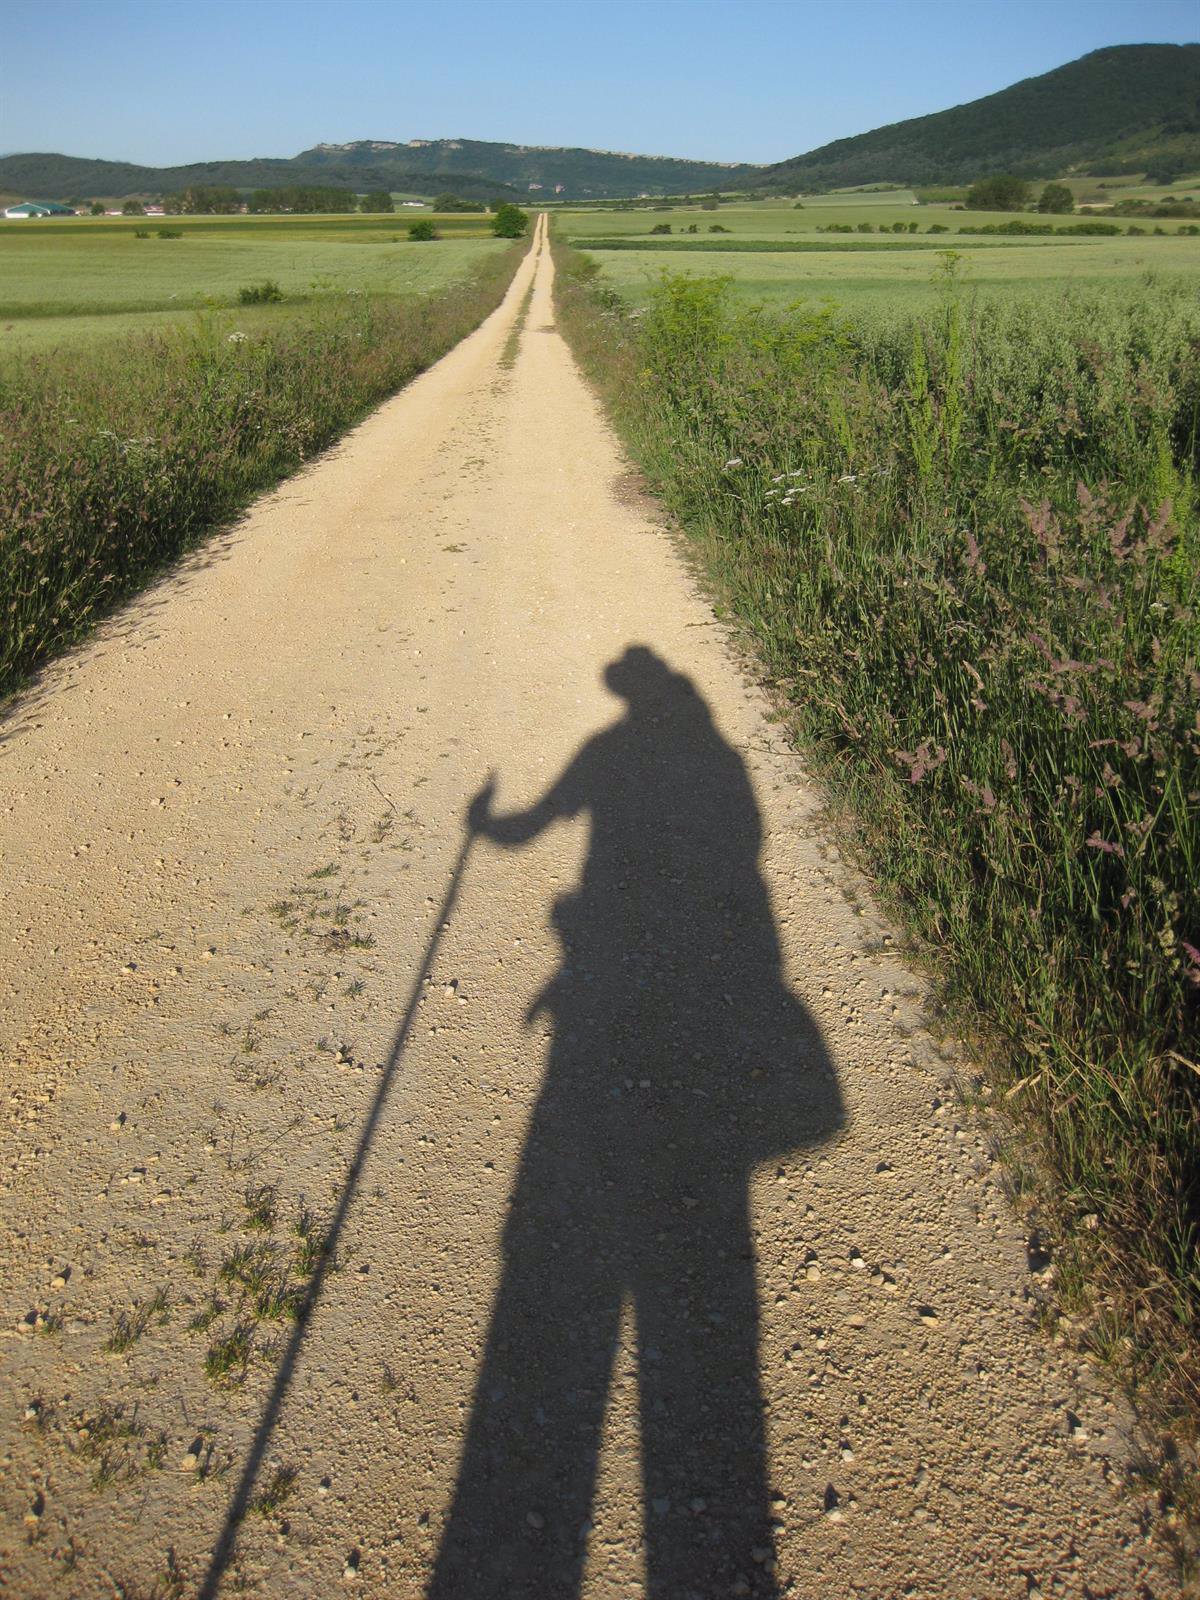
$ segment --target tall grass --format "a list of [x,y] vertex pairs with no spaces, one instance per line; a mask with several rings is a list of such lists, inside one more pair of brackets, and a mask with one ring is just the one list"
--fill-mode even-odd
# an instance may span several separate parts
[[649,477],[705,551],[719,587],[751,631],[827,778],[859,820],[862,849],[886,894],[940,965],[949,1001],[990,1038],[1012,1110],[1036,1138],[1064,1242],[1059,1289],[1077,1312],[1087,1305],[1092,1346],[1156,1374],[1159,1393],[1195,1410],[1200,1190],[1200,592],[1196,473],[1200,443],[1200,312],[1193,297],[1148,288],[1143,297],[973,308],[958,290],[954,253],[945,256],[934,314],[863,324],[828,311],[739,309],[724,279],[663,276],[644,313],[628,313],[582,258],[560,250],[559,294],[569,335]]
[[257,322],[253,334],[220,331],[212,319],[198,318],[195,326],[49,357],[11,358],[0,367],[0,695],[16,686],[34,667],[81,636],[97,617],[134,591],[217,523],[243,508],[253,495],[286,476],[449,349],[498,305],[525,249],[522,245],[488,257],[474,277],[427,297],[347,296],[318,301],[273,326]]

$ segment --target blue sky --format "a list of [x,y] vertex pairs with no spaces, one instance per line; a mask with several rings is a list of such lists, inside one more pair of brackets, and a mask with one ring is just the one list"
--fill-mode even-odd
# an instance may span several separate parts
[[1111,43],[1184,42],[1200,38],[1200,10],[1193,0],[611,0],[460,0],[442,5],[395,0],[81,0],[6,0],[0,152],[41,150],[162,164],[238,156],[291,155],[318,142],[362,138],[461,137],[575,145],[722,160],[774,161],[872,127],[972,99]]

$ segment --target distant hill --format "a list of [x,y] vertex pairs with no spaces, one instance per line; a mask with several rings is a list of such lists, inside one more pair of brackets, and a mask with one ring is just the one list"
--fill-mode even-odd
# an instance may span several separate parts
[[336,185],[360,192],[380,188],[429,195],[451,187],[463,198],[484,200],[494,197],[517,198],[526,192],[492,179],[465,173],[455,174],[453,183],[432,180],[428,172],[403,169],[392,163],[378,165],[307,162],[299,158],[262,158],[208,162],[160,168],[47,153],[31,153],[0,157],[0,189],[38,198],[82,198],[163,195],[197,184],[219,184],[247,190],[306,184]]
[[379,188],[430,195],[449,189],[470,199],[519,194],[529,198],[576,198],[676,193],[732,184],[761,170],[744,164],[722,164],[578,149],[537,147],[464,140],[363,141],[318,145],[294,157],[217,161],[162,168],[52,154],[16,154],[0,158],[0,189],[38,197],[114,197],[168,193],[195,184],[224,184],[247,190],[297,184],[333,184],[360,191]]
[[888,181],[903,184],[962,183],[990,173],[1012,172],[1025,177],[1057,176],[1069,171],[1103,173],[1139,171],[1156,168],[1178,174],[1200,170],[1200,44],[1174,45],[1147,44],[1109,47],[975,101],[843,139],[759,171],[750,182],[755,187],[784,191],[811,191]]
[[391,163],[447,181],[466,171],[525,190],[568,198],[595,196],[627,197],[642,194],[677,194],[732,184],[735,180],[752,178],[762,169],[747,164],[717,163],[576,148],[530,146],[455,139],[416,139],[403,143],[363,141],[337,145],[318,145],[294,158],[307,164],[325,163],[340,170]]

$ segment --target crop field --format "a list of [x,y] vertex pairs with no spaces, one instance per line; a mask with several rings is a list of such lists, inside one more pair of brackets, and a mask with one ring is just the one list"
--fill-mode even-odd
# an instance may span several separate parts
[[[160,331],[200,310],[238,310],[238,328],[252,311],[255,325],[284,320],[301,304],[345,293],[403,295],[438,290],[461,280],[504,245],[491,237],[487,218],[476,214],[432,218],[443,237],[435,242],[413,242],[407,236],[410,213],[391,216],[347,217],[230,217],[98,219],[61,222],[0,222],[0,353],[82,344],[139,331]],[[280,304],[256,308],[239,306],[238,290],[269,279],[278,284],[284,298]],[[181,234],[176,238],[159,237],[160,227]]]
[[[1129,237],[1013,237],[960,234],[957,229],[1029,219],[1028,214],[963,212],[948,206],[916,205],[908,191],[821,197],[800,209],[772,202],[722,206],[714,212],[683,205],[651,211],[561,211],[554,214],[556,236],[593,253],[603,281],[632,303],[645,305],[663,270],[729,277],[739,298],[778,308],[798,300],[832,303],[862,311],[912,310],[934,302],[943,251],[959,252],[958,276],[982,299],[1052,298],[1067,290],[1116,290],[1135,295],[1150,282],[1200,288],[1200,238],[1178,234],[1179,221],[1163,221],[1164,234]],[[869,223],[873,232],[828,235],[821,228]],[[650,229],[666,222],[671,235],[650,235]],[[714,224],[728,231],[728,239],[710,232]],[[1088,219],[1052,218],[1059,226]],[[889,232],[897,223],[918,232]],[[933,225],[948,231],[930,234]]]

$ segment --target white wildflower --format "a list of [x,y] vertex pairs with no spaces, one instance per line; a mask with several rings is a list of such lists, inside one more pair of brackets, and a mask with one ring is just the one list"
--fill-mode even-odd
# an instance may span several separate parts
[[235,331],[228,336],[227,342],[236,344],[247,341],[247,335],[243,332],[239,331]]

